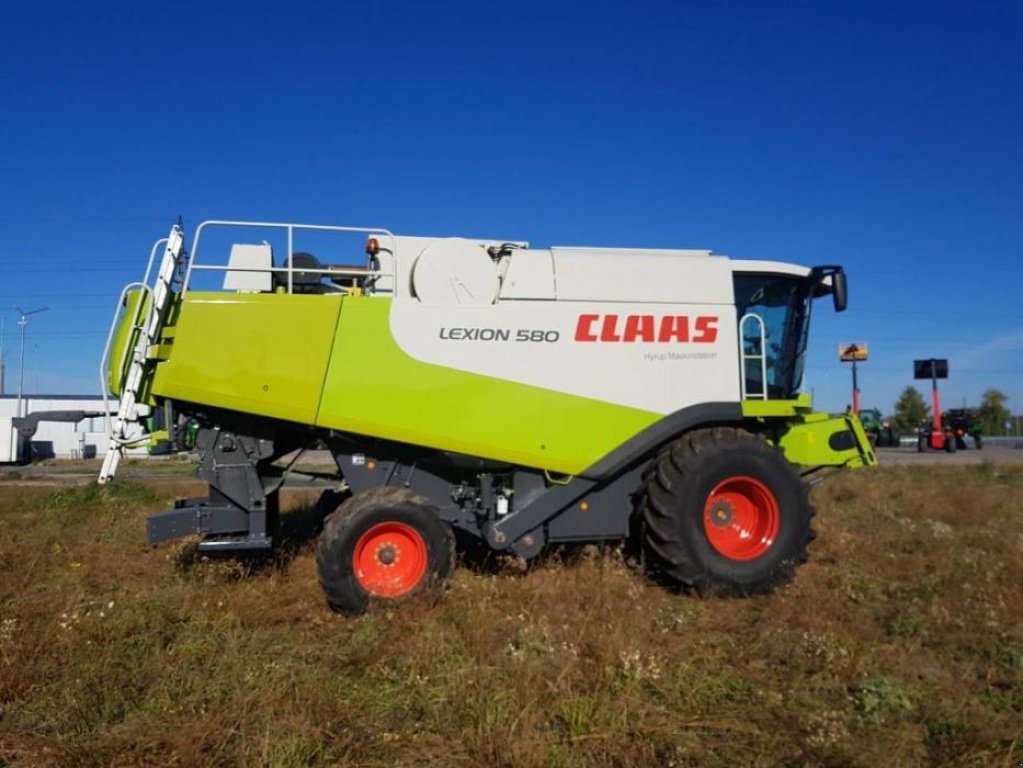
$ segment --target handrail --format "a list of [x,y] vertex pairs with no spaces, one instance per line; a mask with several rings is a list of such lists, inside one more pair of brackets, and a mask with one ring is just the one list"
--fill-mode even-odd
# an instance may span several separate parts
[[[766,333],[763,319],[755,313],[747,313],[740,319],[738,329],[741,372],[740,380],[741,394],[741,399],[755,398],[768,400],[767,362],[766,347]],[[745,339],[743,330],[747,320],[754,320],[759,328],[760,354],[747,354],[745,348]],[[747,388],[747,361],[759,359],[761,364],[761,392],[751,395]]]
[[[144,294],[148,294],[149,302],[152,303],[152,290],[145,282],[132,282],[125,285],[117,302],[100,363],[100,375],[101,391],[104,403],[106,430],[109,439],[115,440],[109,404],[109,389],[107,379],[107,364],[111,345],[118,326],[119,313],[130,290],[139,290]],[[142,308],[146,303],[145,298],[141,297],[135,308],[135,317],[131,327],[141,331],[142,327],[138,323]],[[124,362],[131,343],[126,343],[122,349],[118,369],[123,376]],[[130,335],[127,341],[130,342]]]
[[169,238],[161,238],[156,241],[153,246],[151,252],[147,265],[146,271],[142,280],[143,284],[148,285],[150,276],[156,255],[161,246],[166,246],[169,241]]
[[[392,274],[379,270],[369,270],[358,267],[325,266],[321,267],[299,267],[293,270],[299,272],[309,272],[324,275],[333,275],[341,277],[373,277],[388,276]],[[227,265],[209,265],[195,264],[194,269],[202,271],[221,271],[267,273],[286,273],[290,271],[287,267],[250,267]]]
[[[140,289],[148,293],[152,301],[152,292],[148,284],[155,258],[159,250],[169,242],[169,238],[160,238],[154,242],[142,281],[129,283],[124,286],[115,308],[100,364],[100,375],[101,391],[104,401],[106,427],[107,437],[114,438],[109,406],[109,393],[107,383],[107,364],[110,348],[118,323],[118,315],[128,293],[131,289]],[[127,349],[123,349],[121,359],[118,364],[118,369],[123,372],[124,360]],[[143,301],[136,306],[136,317],[133,325],[137,325],[138,317]]]
[[[391,245],[390,251],[394,260],[394,269],[392,273],[377,271],[370,273],[373,277],[392,276],[396,278],[397,268],[397,240],[393,233],[387,229],[375,227],[358,227],[327,225],[303,224],[284,222],[262,222],[227,220],[206,220],[199,224],[194,234],[188,267],[181,288],[182,293],[188,290],[193,269],[226,271],[229,267],[214,265],[196,265],[200,238],[205,228],[215,226],[284,229],[287,235],[287,267],[272,267],[268,269],[238,269],[238,271],[277,272],[283,271],[288,273],[288,293],[293,293],[293,276],[295,271],[304,272],[319,272],[325,274],[335,274],[335,271],[301,267],[296,270],[293,263],[293,242],[295,229],[302,230],[359,233],[381,235],[390,239]],[[354,276],[341,271],[337,271],[338,276]],[[366,272],[357,273],[364,276]],[[394,286],[397,290],[397,279]]]

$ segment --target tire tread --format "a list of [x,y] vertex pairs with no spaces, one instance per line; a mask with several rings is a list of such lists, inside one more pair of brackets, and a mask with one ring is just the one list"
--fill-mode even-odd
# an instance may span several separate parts
[[[780,454],[780,450],[772,446],[761,436],[738,428],[716,427],[687,433],[661,450],[643,475],[641,485],[636,497],[636,511],[645,539],[641,542],[647,568],[661,578],[685,589],[699,592],[740,596],[766,592],[791,579],[794,567],[807,561],[808,547],[816,535],[810,523],[816,511],[810,502],[806,485],[798,481],[799,501],[805,511],[806,523],[793,552],[770,573],[753,583],[737,583],[717,578],[692,556],[679,530],[677,496],[692,480],[692,475],[702,459],[716,452],[736,450],[737,446],[754,453]],[[702,514],[702,508],[693,514]]]
[[[317,544],[317,566],[319,582],[333,610],[349,615],[359,613],[365,608],[368,599],[353,595],[352,584],[353,574],[341,553],[354,528],[361,523],[364,515],[372,512],[374,508],[383,508],[412,505],[434,513],[435,507],[428,499],[407,489],[393,486],[380,486],[365,490],[348,498],[333,512],[325,518],[322,531]],[[439,523],[444,537],[441,555],[444,561],[430,564],[431,578],[441,582],[446,581],[455,567],[455,540],[450,525]]]

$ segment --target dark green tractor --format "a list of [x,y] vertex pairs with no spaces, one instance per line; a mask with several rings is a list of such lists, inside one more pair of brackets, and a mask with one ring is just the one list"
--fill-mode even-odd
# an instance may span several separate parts
[[859,416],[869,440],[874,447],[897,447],[899,443],[899,436],[892,426],[890,420],[884,419],[880,410],[876,409],[864,409],[860,411]]
[[962,450],[967,448],[966,437],[972,437],[975,449],[980,450],[983,446],[979,415],[976,409],[962,408],[960,409],[952,409],[942,414],[942,423],[947,435],[950,431],[954,438],[958,449]]

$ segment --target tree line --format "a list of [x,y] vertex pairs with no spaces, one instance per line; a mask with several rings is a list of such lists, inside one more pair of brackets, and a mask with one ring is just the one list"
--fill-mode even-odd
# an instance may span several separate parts
[[[901,432],[915,431],[922,424],[932,421],[931,407],[920,392],[914,386],[907,386],[903,391],[895,406],[895,413],[892,420],[893,426]],[[995,388],[989,388],[983,393],[981,404],[976,410],[983,434],[996,436],[1009,434],[1005,425],[1014,419],[1006,404],[1009,396]]]

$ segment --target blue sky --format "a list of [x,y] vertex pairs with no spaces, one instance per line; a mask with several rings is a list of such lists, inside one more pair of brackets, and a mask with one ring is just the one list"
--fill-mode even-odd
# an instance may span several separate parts
[[15,390],[18,356],[15,305],[52,308],[29,321],[25,389],[54,392],[97,391],[96,367],[114,301],[123,283],[140,278],[150,245],[180,213],[189,229],[206,217],[381,225],[401,233],[525,239],[537,244],[710,248],[737,257],[845,265],[850,277],[850,310],[840,316],[818,307],[806,376],[821,408],[839,409],[849,402],[849,371],[836,361],[839,341],[868,341],[872,359],[861,367],[862,403],[888,409],[911,378],[913,357],[949,357],[952,375],[942,390],[945,403],[976,402],[989,385],[1004,390],[1016,412],[1023,412],[1023,4],[1013,3],[371,3],[183,3],[6,3],[0,17],[0,316],[6,319],[7,392]]

